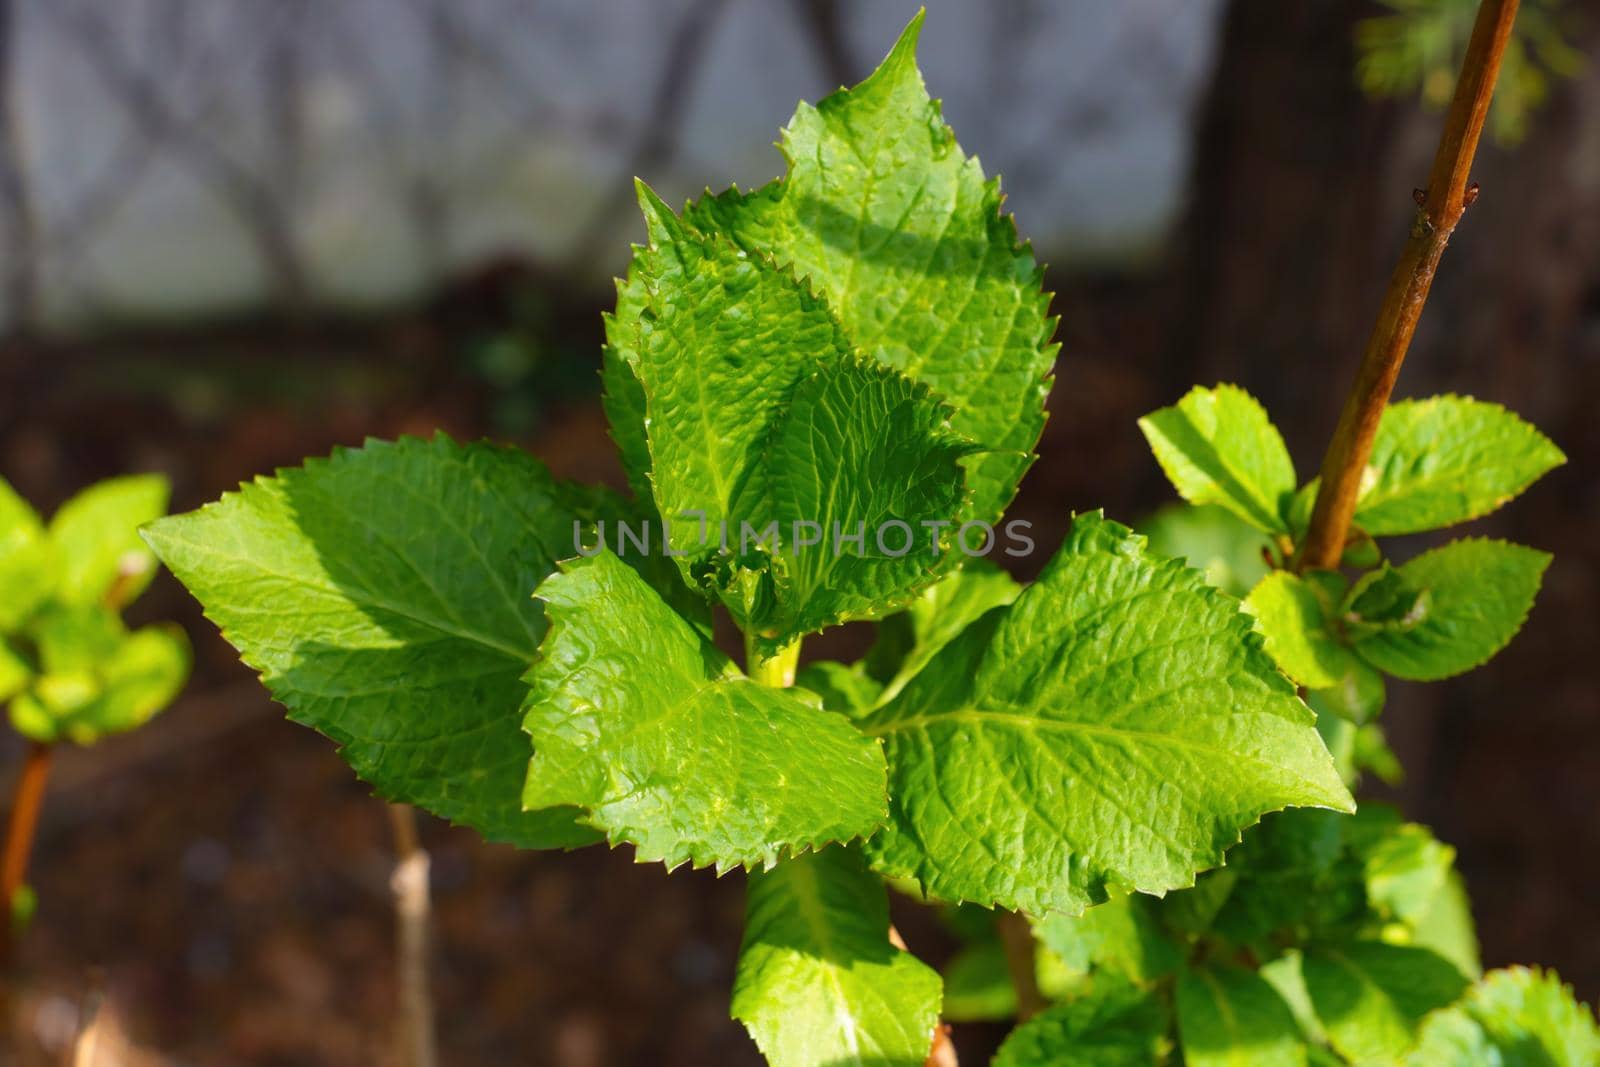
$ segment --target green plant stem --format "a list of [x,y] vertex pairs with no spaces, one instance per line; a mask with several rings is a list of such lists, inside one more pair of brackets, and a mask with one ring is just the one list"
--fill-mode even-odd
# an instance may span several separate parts
[[759,652],[753,639],[746,635],[746,664],[749,677],[760,684],[777,688],[786,688],[794,684],[801,643],[799,639],[781,648],[772,657],[763,657]]
[[1518,7],[1518,0],[1482,0],[1430,175],[1406,244],[1390,280],[1374,330],[1321,467],[1320,484],[1308,533],[1294,560],[1294,570],[1338,567],[1358,500],[1361,481],[1377,429],[1410,344],[1444,249],[1467,207],[1476,196],[1476,188],[1467,182]]
[[0,917],[0,963],[9,963],[15,935],[15,903],[17,894],[24,884],[53,755],[53,745],[34,740],[30,745],[16,785],[8,821],[3,855],[0,859],[0,901],[6,913]]

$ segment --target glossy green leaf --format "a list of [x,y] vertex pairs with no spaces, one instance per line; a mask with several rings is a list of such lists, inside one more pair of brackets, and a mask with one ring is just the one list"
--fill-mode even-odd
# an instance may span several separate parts
[[567,562],[537,589],[552,624],[531,672],[524,727],[534,742],[522,800],[530,810],[570,804],[583,810],[583,822],[603,831],[612,842],[632,842],[640,860],[718,867],[772,865],[780,856],[870,833],[884,817],[884,762],[878,743],[855,730],[845,718],[806,702],[796,693],[751,682],[706,638],[678,616],[639,576],[609,552]]
[[146,528],[146,538],[295,720],[329,735],[358,774],[389,800],[411,803],[498,840],[529,847],[572,847],[599,837],[574,823],[574,809],[524,812],[518,801],[529,755],[517,712],[526,691],[520,677],[534,660],[546,625],[532,592],[560,558],[574,553],[575,523],[589,520],[590,495],[555,482],[541,464],[517,450],[484,444],[458,445],[442,435],[430,440],[374,441],[255,481],[197,511],[161,520]]
[[1267,658],[1234,601],[1206,585],[1200,574],[1174,561],[1154,561],[1128,529],[1093,514],[1079,516],[1061,549],[1040,577],[1011,605],[987,613],[952,642],[892,701],[862,721],[862,728],[885,741],[890,767],[890,824],[866,846],[876,868],[889,875],[916,878],[934,898],[992,904],[1033,912],[1074,911],[1105,900],[1112,886],[1156,893],[1192,884],[1194,872],[1217,865],[1240,831],[1268,811],[1296,804],[1349,809],[1351,802],[1313,725],[1313,717]]
[[1220,505],[1259,529],[1272,533],[1288,533],[1284,510],[1295,491],[1295,470],[1281,436],[1258,401],[1236,386],[1224,384],[1210,389],[1195,387],[1175,405],[1157,410],[1138,421],[1160,465],[1181,496],[1192,504]]
[[1307,1053],[1295,1018],[1275,988],[1255,972],[1236,967],[1219,964],[1184,971],[1177,985],[1176,1007],[1185,1063],[1189,1067],[1305,1067]]
[[967,459],[972,500],[966,514],[988,521],[998,518],[1015,491],[1044,425],[1044,407],[1055,353],[1040,269],[1002,208],[998,181],[985,179],[978,161],[964,155],[923,83],[914,58],[923,17],[918,14],[874,74],[853,89],[835,92],[814,107],[802,103],[781,137],[786,176],[748,195],[734,190],[689,206],[688,215],[700,229],[728,234],[752,256],[763,256],[791,269],[827,301],[853,346],[931,389],[953,408],[952,426],[985,450]]
[[1332,607],[1327,596],[1315,581],[1287,571],[1273,571],[1254,588],[1244,602],[1245,610],[1255,617],[1257,630],[1262,633],[1267,651],[1282,670],[1299,684],[1315,689],[1338,686],[1356,670],[1356,658],[1335,632],[1327,617]]
[[1169,1045],[1167,1012],[1157,996],[1110,978],[1095,983],[1084,995],[1051,1007],[1015,1029],[1003,1044],[992,1062],[992,1067],[1147,1067],[1161,1061]]
[[1427,590],[1428,609],[1418,623],[1406,629],[1382,629],[1357,636],[1353,647],[1367,662],[1391,675],[1412,680],[1435,680],[1458,674],[1484,663],[1509,642],[1525,621],[1551,557],[1547,553],[1509,543],[1485,539],[1463,539],[1425,553],[1396,568],[1397,574],[1414,589]]
[[784,861],[771,871],[750,875],[746,924],[731,1008],[773,1067],[921,1067],[928,1056],[940,1013],[941,983],[938,973],[889,942],[889,914],[883,885],[854,852],[837,846]]
[[1354,521],[1370,534],[1380,536],[1404,534],[1440,528],[1473,519],[1495,510],[1566,459],[1559,448],[1539,431],[1499,405],[1451,395],[1395,402],[1385,409],[1376,434]]
[[55,595],[67,602],[90,603],[108,600],[116,607],[130,603],[148,584],[155,572],[155,557],[137,534],[140,526],[165,514],[169,495],[168,481],[160,475],[147,474],[112,478],[89,487],[68,500],[52,517],[47,531],[54,546],[58,572]]
[[1468,981],[1452,963],[1427,949],[1368,941],[1306,950],[1301,969],[1318,1017],[1335,1048],[1351,1060],[1391,1062],[1406,1055],[1417,1043],[1419,1024],[1428,1013],[1453,1003],[1467,989]]

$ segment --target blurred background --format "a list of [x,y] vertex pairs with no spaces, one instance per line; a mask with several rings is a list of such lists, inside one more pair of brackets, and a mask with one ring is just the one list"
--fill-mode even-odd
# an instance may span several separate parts
[[[629,180],[639,174],[671,200],[780,173],[775,136],[795,105],[866,75],[916,8],[910,0],[338,0],[0,0],[0,473],[43,510],[108,474],[159,469],[174,478],[177,508],[196,506],[249,477],[370,435],[447,432],[518,441],[567,477],[622,482],[596,397],[602,313],[642,231]],[[929,0],[921,63],[965,149],[1003,176],[1019,226],[1048,264],[1062,343],[1050,424],[1012,515],[1031,519],[1048,547],[1076,508],[1136,520],[1170,497],[1134,421],[1197,382],[1238,381],[1267,403],[1308,478],[1331,431],[1423,179],[1475,4],[1468,0],[1124,0]],[[1386,726],[1410,776],[1383,795],[1455,846],[1474,901],[1486,964],[1548,963],[1592,1001],[1600,991],[1600,673],[1600,10],[1584,1],[1528,0],[1475,176],[1484,189],[1450,247],[1397,393],[1470,392],[1506,404],[1552,435],[1572,461],[1472,532],[1514,538],[1557,554],[1530,623],[1506,654],[1454,683],[1392,686]],[[41,907],[20,956],[26,991],[12,1009],[31,1063],[57,1063],[90,993],[126,1035],[129,1063],[353,1065],[391,1062],[394,979],[386,814],[322,738],[287,723],[175,581],[164,575],[133,616],[183,620],[197,645],[196,675],[181,703],[138,732],[58,761],[32,872]],[[523,855],[426,820],[436,879],[436,994],[442,1061],[453,1064],[757,1063],[726,1005],[742,919],[742,881],[634,865],[627,851]],[[913,949],[937,962],[951,947],[937,923],[909,907],[896,917]],[[0,741],[0,790],[6,794],[22,745]],[[847,655],[862,637],[848,628],[814,644]],[[973,1050],[995,1036],[974,1028],[957,1036]]]

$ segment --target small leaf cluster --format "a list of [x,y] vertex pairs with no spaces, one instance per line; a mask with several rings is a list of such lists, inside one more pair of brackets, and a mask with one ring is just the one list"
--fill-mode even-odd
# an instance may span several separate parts
[[[1058,1003],[1014,1031],[995,1061],[1008,1067],[1069,1063],[1306,1064],[1393,1064],[1416,1067],[1494,1064],[1585,1065],[1600,1057],[1600,1037],[1591,1015],[1554,976],[1519,968],[1482,974],[1468,899],[1450,847],[1383,805],[1367,803],[1355,815],[1303,808],[1269,815],[1192,888],[1159,898],[1127,893],[1083,913],[1035,916],[1039,988]],[[1151,524],[1152,542],[1188,560],[1246,606],[1278,667],[1304,690],[1347,781],[1354,787],[1363,771],[1399,773],[1377,727],[1386,675],[1427,681],[1470,669],[1504,647],[1525,619],[1549,557],[1530,549],[1479,539],[1457,541],[1402,562],[1390,561],[1373,537],[1425,532],[1481,516],[1513,497],[1565,458],[1542,434],[1497,406],[1452,396],[1395,404],[1380,425],[1341,572],[1294,571],[1295,548],[1306,532],[1317,483],[1300,486],[1280,435],[1257,402],[1235,386],[1198,389],[1140,421],[1153,451],[1189,508],[1164,511]],[[947,1011],[971,1019],[1009,1018],[1017,1006],[992,926],[966,918],[967,944],[947,971]]]
[[135,475],[107,480],[85,489],[66,502],[47,522],[2,479],[0,484],[0,701],[6,701],[13,728],[33,741],[46,744],[62,741],[84,744],[137,727],[168,705],[182,688],[190,669],[190,650],[182,629],[172,624],[155,624],[129,631],[120,612],[143,592],[155,572],[156,559],[137,534],[140,525],[165,514],[169,486],[159,475]]
[[[437,438],[369,442],[247,484],[202,509],[149,525],[144,536],[296,720],[325,733],[376,791],[525,849],[631,845],[638,860],[748,872],[747,922],[731,1006],[770,1061],[783,1067],[922,1065],[944,1013],[943,981],[891,935],[886,885],[956,908],[1111,917],[1135,899],[1197,900],[1247,828],[1284,809],[1354,810],[1349,789],[1315,722],[1239,600],[1097,511],[1080,514],[1037,580],[1025,586],[955,547],[965,527],[998,522],[1034,456],[1055,350],[1040,269],[1001,207],[999,187],[957,144],[914,63],[920,14],[866,82],[799,108],[781,138],[787,173],[760,189],[709,194],[676,212],[640,184],[646,230],[605,324],[604,404],[634,495],[564,482],[518,448]],[[1262,437],[1217,436],[1239,405],[1231,395],[1197,415],[1205,425],[1169,428],[1168,457],[1198,489],[1288,537],[1294,476]],[[1060,1031],[1113,1050],[1165,1017],[1130,977],[1113,999],[1072,997],[1052,1016]],[[848,620],[871,620],[877,640],[860,661],[797,663],[802,638]],[[742,664],[714,640],[719,612],[744,636]],[[1246,470],[1224,471],[1211,461],[1237,439],[1252,449]],[[1388,602],[1371,619],[1404,628],[1412,611]],[[887,526],[912,532],[912,544],[877,540]]]
[[1400,562],[1389,557],[1376,538],[1434,531],[1487,515],[1566,459],[1549,438],[1498,405],[1452,395],[1393,403],[1384,411],[1364,473],[1341,571],[1295,571],[1294,552],[1309,524],[1319,480],[1298,486],[1292,459],[1260,403],[1234,385],[1194,389],[1176,404],[1152,413],[1139,422],[1153,451],[1181,496],[1195,508],[1182,526],[1171,517],[1158,524],[1171,549],[1211,568],[1222,551],[1246,556],[1264,550],[1268,566],[1236,562],[1215,576],[1243,599],[1279,668],[1303,688],[1347,780],[1364,769],[1392,779],[1398,772],[1377,721],[1385,700],[1385,676],[1423,682],[1447,678],[1481,665],[1512,640],[1528,614],[1551,556],[1535,549],[1486,538],[1459,539]]

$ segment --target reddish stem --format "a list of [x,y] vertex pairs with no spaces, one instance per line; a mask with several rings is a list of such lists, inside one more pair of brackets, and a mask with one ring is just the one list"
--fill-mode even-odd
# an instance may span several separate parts
[[10,956],[16,895],[24,884],[53,755],[53,746],[35,740],[30,746],[18,779],[9,816],[3,854],[0,858],[0,903],[4,906],[6,914],[0,917],[0,959]]

